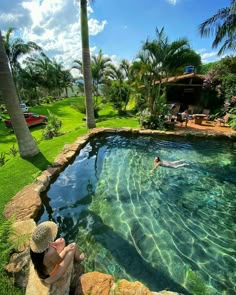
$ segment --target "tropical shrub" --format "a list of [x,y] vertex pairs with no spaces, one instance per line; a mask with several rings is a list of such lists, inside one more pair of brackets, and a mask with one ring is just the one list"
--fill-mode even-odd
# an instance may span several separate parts
[[47,97],[43,97],[41,100],[42,103],[47,103],[48,104],[53,102],[57,99],[55,97],[51,96],[45,96]]
[[[78,111],[83,114],[86,114],[86,108],[85,104],[75,103],[71,106]],[[101,104],[95,103],[93,104],[94,114],[95,118],[98,118],[99,116],[99,112],[101,109]]]
[[129,93],[130,93],[128,84],[123,83],[122,85],[116,81],[113,81],[113,83],[104,87],[103,90],[103,92],[107,100],[113,104],[114,109],[115,109],[120,113],[124,113],[129,100]]
[[57,136],[59,136],[60,132],[59,130],[61,129],[62,123],[60,119],[55,115],[49,111],[48,112],[49,116],[48,117],[48,121],[45,128],[43,130],[42,135],[43,139],[51,139]]
[[229,122],[228,122],[230,126],[233,130],[236,130],[236,107],[235,107],[230,110],[231,116],[230,114]]

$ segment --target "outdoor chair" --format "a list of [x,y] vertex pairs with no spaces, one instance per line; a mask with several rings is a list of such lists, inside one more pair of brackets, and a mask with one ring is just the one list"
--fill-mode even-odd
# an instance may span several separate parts
[[175,115],[176,117],[177,113],[179,113],[180,108],[180,104],[173,104],[172,108],[170,109],[170,113],[171,115]]
[[230,126],[227,124],[230,116],[230,113],[226,113],[225,116],[221,117],[222,118],[218,118],[217,117],[216,122],[219,122],[220,126]]
[[207,116],[203,119],[205,120],[209,120],[209,116],[210,110],[208,109],[203,109],[202,113]]
[[186,111],[182,113],[178,113],[177,115],[177,119],[175,120],[181,123],[181,127],[184,121],[185,123],[185,127],[187,127],[188,121],[188,115],[187,111]]

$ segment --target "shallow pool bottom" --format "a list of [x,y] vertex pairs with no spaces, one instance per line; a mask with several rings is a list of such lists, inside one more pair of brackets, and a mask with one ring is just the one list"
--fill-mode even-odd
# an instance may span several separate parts
[[[40,220],[52,219],[59,224],[61,233],[68,240],[75,240],[88,255],[85,263],[87,271],[95,270],[112,274],[116,279],[123,278],[141,281],[152,290],[167,289],[184,293],[193,292],[194,284],[202,283],[202,288],[207,288],[216,293],[224,291],[235,292],[235,272],[236,260],[235,223],[236,161],[235,146],[229,141],[195,140],[186,140],[174,138],[155,138],[147,136],[132,137],[118,136],[103,136],[91,140],[67,169],[57,179],[45,196],[45,211]],[[156,155],[165,160],[185,159],[190,165],[177,169],[160,167],[153,173],[149,172],[153,164],[153,159]]]

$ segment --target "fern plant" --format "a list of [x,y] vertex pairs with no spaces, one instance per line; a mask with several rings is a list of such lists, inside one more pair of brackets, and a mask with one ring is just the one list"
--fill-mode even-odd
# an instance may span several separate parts
[[14,244],[11,242],[10,237],[11,236],[15,234],[13,227],[14,219],[15,218],[11,218],[11,219],[3,221],[0,225],[0,241],[1,239],[0,248],[0,266],[2,269],[4,265],[8,262],[9,258],[10,255],[14,247]]

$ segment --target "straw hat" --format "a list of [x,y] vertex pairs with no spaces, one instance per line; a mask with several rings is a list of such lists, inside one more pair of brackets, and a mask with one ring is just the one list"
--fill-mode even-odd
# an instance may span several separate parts
[[55,240],[57,234],[58,228],[58,227],[54,222],[50,221],[46,221],[38,225],[35,229],[32,235],[30,243],[30,247],[33,252],[37,253],[41,253],[48,249],[51,243]]

